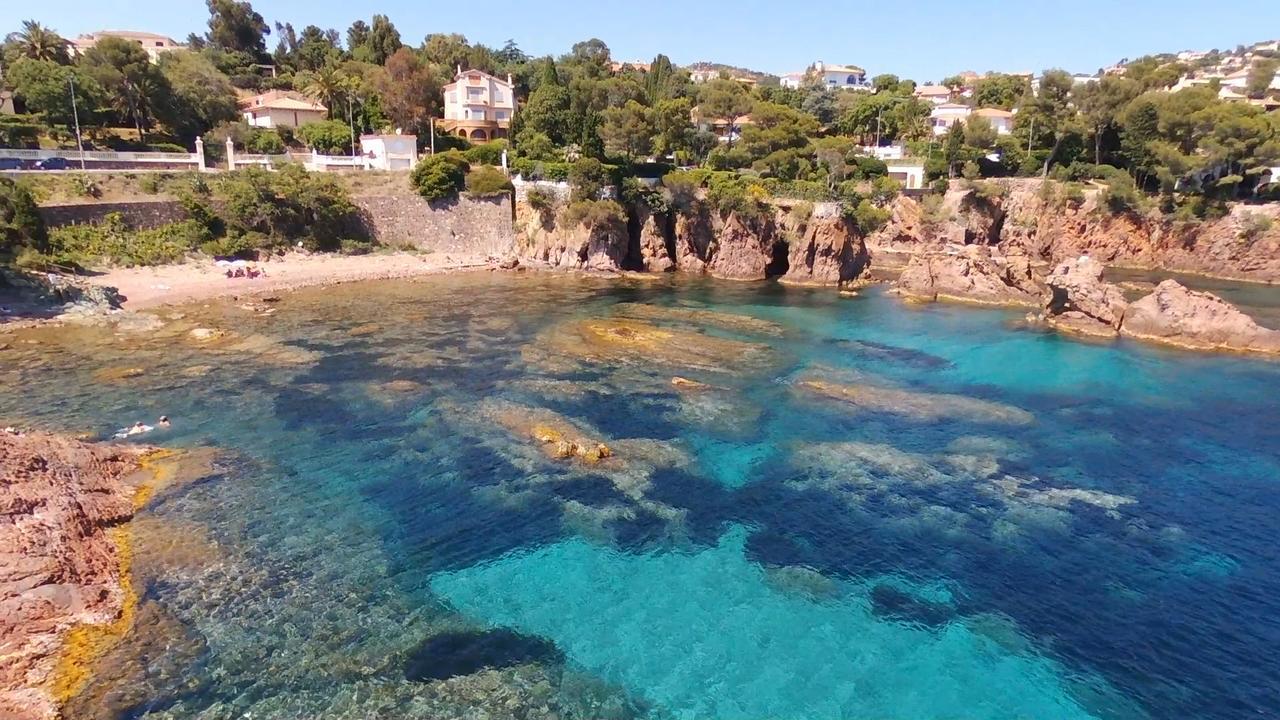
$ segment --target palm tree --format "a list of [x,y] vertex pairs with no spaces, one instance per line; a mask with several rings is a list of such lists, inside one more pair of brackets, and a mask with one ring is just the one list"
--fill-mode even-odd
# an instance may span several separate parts
[[28,20],[23,22],[21,31],[10,33],[6,38],[6,42],[15,44],[18,48],[21,55],[30,59],[54,61],[63,64],[69,63],[68,42],[52,30],[43,26],[38,21]]
[[323,104],[329,109],[330,117],[334,116],[336,107],[339,99],[347,97],[349,90],[349,78],[337,64],[328,63],[314,71],[299,73],[299,84],[303,93]]

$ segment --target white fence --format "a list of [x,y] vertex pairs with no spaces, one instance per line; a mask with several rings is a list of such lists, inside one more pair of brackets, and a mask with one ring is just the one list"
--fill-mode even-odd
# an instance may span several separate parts
[[180,164],[189,164],[199,168],[203,163],[203,153],[154,152],[90,151],[0,148],[0,158],[33,162],[58,158],[65,158],[69,164],[79,165],[82,158],[86,162],[148,163],[169,165]]

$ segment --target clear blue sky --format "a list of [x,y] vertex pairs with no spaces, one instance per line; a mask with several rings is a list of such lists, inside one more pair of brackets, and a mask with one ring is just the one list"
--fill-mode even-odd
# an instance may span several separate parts
[[[1088,73],[1117,60],[1153,52],[1230,47],[1280,37],[1280,0],[1230,0],[1223,2],[1172,0],[988,0],[881,0],[877,2],[758,0],[647,0],[632,2],[613,0],[372,0],[256,0],[252,5],[271,23],[289,21],[298,29],[309,23],[344,32],[353,20],[379,12],[389,15],[407,43],[418,44],[428,32],[460,32],[472,40],[495,46],[512,37],[529,54],[564,53],[574,41],[597,36],[608,44],[615,59],[648,59],[663,51],[679,64],[711,60],[777,73],[803,69],[814,60],[861,65],[872,74],[891,72],[923,82],[964,70],[1038,71],[1051,66]],[[0,4],[0,30],[6,33],[32,17],[68,36],[99,29],[134,29],[164,33],[179,39],[204,30],[207,13],[203,0],[3,0]]]

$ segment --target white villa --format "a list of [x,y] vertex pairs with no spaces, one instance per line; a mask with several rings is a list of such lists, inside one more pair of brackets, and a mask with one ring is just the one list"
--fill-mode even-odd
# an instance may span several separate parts
[[152,33],[136,31],[112,30],[103,30],[92,33],[83,34],[69,42],[69,48],[73,56],[78,56],[94,46],[102,39],[110,37],[119,38],[137,43],[147,52],[152,63],[157,62],[160,54],[175,50],[183,50],[187,48],[170,37]]
[[440,126],[444,131],[473,141],[484,142],[494,139],[506,137],[516,108],[512,79],[509,74],[505,81],[478,70],[463,71],[459,66],[454,82],[443,87],[444,105],[444,116]]
[[977,118],[981,118],[987,121],[999,135],[1006,135],[1011,133],[1013,128],[1014,113],[1000,109],[994,108],[983,108],[973,112],[970,117]]
[[285,127],[295,128],[308,123],[325,120],[328,116],[328,109],[324,105],[297,94],[285,91],[272,91],[244,99],[239,103],[243,118],[250,126],[266,128]]
[[361,135],[360,139],[361,153],[364,159],[365,169],[386,170],[409,170],[418,162],[417,139],[416,135],[388,134]]
[[950,102],[952,95],[951,89],[945,86],[939,85],[922,85],[917,87],[914,93],[915,97],[933,104],[938,105],[946,104]]
[[973,111],[968,105],[957,103],[944,103],[934,107],[930,115],[930,124],[935,135],[944,135],[956,123],[967,119]]
[[780,81],[784,87],[798,88],[810,81],[815,82],[831,89],[848,89],[870,91],[872,87],[866,78],[866,73],[864,69],[855,66],[833,65],[827,65],[822,61],[818,61],[805,72],[797,73],[789,73],[781,76]]

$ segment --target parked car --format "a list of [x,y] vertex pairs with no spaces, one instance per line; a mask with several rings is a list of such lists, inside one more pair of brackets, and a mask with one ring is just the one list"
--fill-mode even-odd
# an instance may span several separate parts
[[20,159],[14,158],[0,158],[0,171],[7,170],[19,170],[23,169],[23,163]]
[[63,157],[53,157],[39,161],[35,164],[36,169],[45,170],[63,170],[67,169],[69,165],[67,159]]

